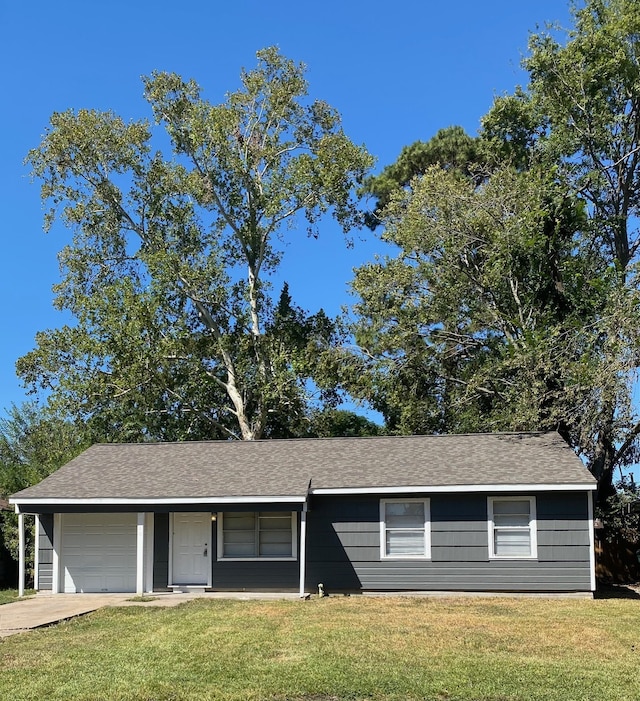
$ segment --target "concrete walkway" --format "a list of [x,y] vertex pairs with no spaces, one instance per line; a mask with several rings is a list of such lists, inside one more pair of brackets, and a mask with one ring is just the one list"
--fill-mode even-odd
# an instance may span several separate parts
[[289,599],[299,599],[299,595],[288,593],[221,592],[211,593],[164,593],[145,595],[144,600],[135,600],[135,594],[52,594],[42,593],[0,606],[0,638],[48,625],[89,613],[107,606],[153,606],[172,607],[196,598],[229,598],[245,600],[255,599],[264,600]]

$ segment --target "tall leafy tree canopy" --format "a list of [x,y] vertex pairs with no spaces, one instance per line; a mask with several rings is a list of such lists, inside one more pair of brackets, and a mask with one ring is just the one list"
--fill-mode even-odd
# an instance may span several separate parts
[[[386,228],[383,237],[399,247],[400,254],[358,269],[353,286],[358,298],[354,328],[360,351],[344,360],[351,366],[346,382],[354,393],[379,407],[393,430],[405,432],[559,429],[583,457],[599,480],[601,501],[611,493],[615,469],[637,460],[640,425],[631,400],[640,351],[638,335],[640,299],[637,275],[640,135],[640,4],[627,0],[588,0],[582,9],[573,8],[574,26],[561,41],[557,28],[533,35],[525,65],[531,78],[527,88],[497,99],[486,117],[478,140],[458,140],[457,158],[445,154],[435,163],[425,161],[407,169],[407,151],[377,179],[368,180],[369,191],[385,206],[380,215]],[[401,173],[394,191],[384,190],[394,173]],[[434,138],[432,152],[442,140],[441,133]]]
[[[90,438],[84,427],[52,414],[35,403],[29,402],[19,407],[13,406],[7,413],[6,417],[0,419],[0,496],[5,497],[40,481],[77,455],[90,444]],[[0,541],[18,560],[18,540],[17,515],[9,511],[0,512]],[[32,532],[27,533],[29,548],[32,549]]]
[[307,318],[292,302],[286,289],[275,299],[268,280],[281,264],[281,240],[289,235],[317,234],[321,217],[330,211],[346,233],[362,220],[353,191],[373,162],[368,153],[345,136],[337,112],[324,102],[308,100],[304,69],[271,48],[259,52],[257,68],[241,72],[242,87],[217,106],[204,99],[197,84],[170,73],[155,73],[144,79],[145,96],[174,148],[170,157],[153,148],[154,131],[147,121],[126,122],[116,114],[84,110],[54,114],[42,143],[27,156],[36,177],[42,181],[42,197],[51,207],[46,220],[47,228],[57,216],[74,231],[73,240],[60,254],[63,279],[55,288],[57,306],[72,313],[77,323],[38,334],[36,348],[18,361],[18,371],[28,386],[46,388],[56,409],[90,420],[96,434],[121,440],[236,437],[250,440],[279,433],[307,409],[306,388],[314,373],[312,358],[333,339],[334,325],[323,313]]

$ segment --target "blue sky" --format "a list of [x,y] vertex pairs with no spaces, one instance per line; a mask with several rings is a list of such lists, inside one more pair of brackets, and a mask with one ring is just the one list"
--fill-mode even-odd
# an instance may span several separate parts
[[[143,97],[140,77],[158,69],[196,78],[210,102],[222,102],[225,92],[238,88],[240,67],[253,68],[257,49],[277,44],[284,55],[307,64],[311,97],[326,100],[341,112],[346,133],[357,143],[365,144],[377,160],[376,170],[394,161],[404,145],[431,138],[438,129],[458,123],[473,135],[496,94],[512,91],[516,84],[527,82],[519,63],[526,52],[528,33],[548,21],[569,22],[568,3],[563,0],[503,0],[399,1],[325,0],[322,4],[289,0],[234,0],[194,0],[184,3],[138,0],[95,3],[75,0],[13,2],[0,0],[0,58],[3,76],[3,108],[0,112],[0,220],[2,228],[0,263],[0,298],[4,304],[0,349],[0,413],[27,398],[15,373],[15,360],[33,348],[36,331],[61,325],[66,319],[53,309],[51,287],[59,278],[56,254],[69,240],[70,232],[59,226],[44,235],[38,184],[32,183],[23,161],[27,151],[38,144],[52,112],[74,108],[113,110],[127,120],[151,116]],[[354,267],[385,251],[372,233],[355,233],[355,246],[348,250],[333,226],[325,224],[317,241],[299,237],[287,247],[282,270],[295,302],[312,313],[321,307],[333,315],[349,302],[348,285]]]

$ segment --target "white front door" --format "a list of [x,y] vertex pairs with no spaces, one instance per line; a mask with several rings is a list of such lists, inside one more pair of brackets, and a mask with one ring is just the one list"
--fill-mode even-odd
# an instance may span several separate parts
[[172,585],[209,585],[210,560],[209,555],[211,548],[211,513],[197,513],[182,512],[172,514]]

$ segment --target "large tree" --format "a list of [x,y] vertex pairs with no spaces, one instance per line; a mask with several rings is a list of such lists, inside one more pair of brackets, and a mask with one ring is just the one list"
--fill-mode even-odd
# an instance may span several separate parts
[[353,389],[380,407],[396,431],[421,431],[539,429],[558,428],[586,460],[599,481],[601,501],[611,492],[615,469],[636,460],[640,425],[631,399],[640,350],[637,276],[640,133],[640,5],[626,0],[589,0],[582,9],[573,9],[575,24],[562,41],[557,30],[532,35],[526,65],[531,79],[527,88],[497,99],[474,146],[475,165],[451,168],[451,159],[416,171],[414,180],[401,181],[382,216],[386,238],[399,247],[400,255],[360,269],[353,286],[360,297],[355,328],[361,351],[350,361],[363,368]]
[[292,303],[286,289],[275,299],[268,280],[280,265],[283,239],[294,229],[297,235],[317,235],[321,216],[330,211],[346,233],[362,221],[353,192],[373,161],[364,148],[353,144],[341,130],[339,114],[325,102],[308,100],[304,69],[270,47],[258,53],[258,67],[241,73],[242,87],[216,106],[203,99],[198,84],[169,73],[156,73],[144,79],[145,94],[158,124],[164,127],[174,149],[171,158],[152,148],[152,138],[160,137],[146,121],[126,122],[115,114],[85,110],[56,113],[40,145],[27,156],[35,176],[42,181],[42,199],[51,206],[46,226],[58,215],[74,231],[73,240],[59,255],[63,276],[56,288],[56,306],[72,313],[76,323],[37,335],[37,347],[18,361],[18,372],[29,386],[47,388],[56,407],[91,420],[97,434],[121,439],[227,437],[250,439],[277,434],[306,410],[306,387],[315,370],[310,359],[332,340],[333,324],[322,314],[306,318]]

